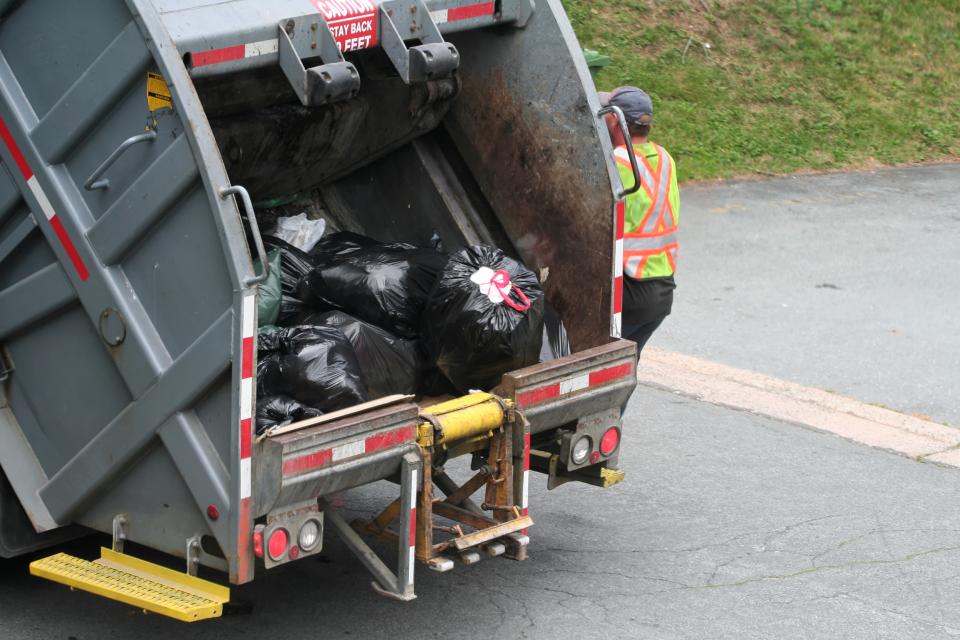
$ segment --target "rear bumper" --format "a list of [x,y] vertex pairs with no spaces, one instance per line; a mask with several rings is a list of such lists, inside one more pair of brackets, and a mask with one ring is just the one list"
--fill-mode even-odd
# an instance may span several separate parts
[[255,452],[255,510],[258,517],[272,510],[370,483],[393,476],[398,472],[405,453],[418,451],[416,443],[419,410],[416,405],[406,403],[361,413],[332,422],[323,423],[282,435],[263,439]]
[[579,352],[563,358],[518,370],[504,375],[496,394],[513,400],[529,422],[531,434],[536,434],[575,422],[580,418],[625,406],[636,386],[636,344],[628,340],[616,340],[608,344]]

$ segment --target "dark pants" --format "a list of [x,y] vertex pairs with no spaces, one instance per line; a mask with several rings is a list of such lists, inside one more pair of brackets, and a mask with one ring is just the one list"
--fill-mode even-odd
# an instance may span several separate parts
[[637,343],[637,357],[650,337],[672,310],[673,293],[676,286],[673,276],[666,278],[660,278],[637,280],[628,277],[624,278],[622,328],[621,334],[623,338],[632,340]]
[[623,325],[621,334],[624,339],[633,340],[637,345],[637,357],[639,358],[641,351],[649,339],[655,331],[662,323],[666,315],[659,318],[637,325]]

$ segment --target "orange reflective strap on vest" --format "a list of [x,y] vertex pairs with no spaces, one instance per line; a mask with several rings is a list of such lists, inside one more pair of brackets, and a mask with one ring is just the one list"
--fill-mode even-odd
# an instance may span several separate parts
[[[637,152],[638,164],[642,187],[650,203],[636,228],[625,229],[623,247],[624,274],[634,278],[642,278],[648,258],[655,255],[665,255],[672,272],[676,267],[676,254],[678,249],[677,228],[677,219],[670,201],[670,187],[674,168],[665,151],[659,145],[653,144],[658,156],[658,162],[655,170],[644,154]],[[632,170],[626,148],[618,147],[614,153],[617,163]]]

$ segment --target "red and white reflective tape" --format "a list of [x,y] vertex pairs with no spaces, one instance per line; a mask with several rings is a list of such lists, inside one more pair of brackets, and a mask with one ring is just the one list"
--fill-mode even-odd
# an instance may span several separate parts
[[256,295],[252,291],[243,295],[241,307],[241,363],[239,427],[239,492],[238,527],[238,578],[241,583],[250,580],[249,547],[253,525],[251,512],[252,478],[253,407],[254,346],[256,319]]
[[633,362],[624,363],[592,371],[552,384],[519,393],[516,397],[517,406],[526,407],[538,404],[548,400],[558,398],[590,387],[597,386],[622,378],[630,376],[633,372]]
[[624,232],[625,220],[625,202],[621,200],[616,206],[615,217],[615,242],[613,276],[612,307],[612,320],[611,335],[615,337],[621,337],[622,331],[623,271]]
[[408,556],[407,560],[408,564],[407,585],[414,585],[414,580],[416,529],[416,516],[418,469],[412,469],[410,483],[410,507],[409,544],[407,552]]
[[190,56],[192,67],[198,67],[265,55],[278,52],[278,39],[270,39],[261,41],[236,45],[209,50],[191,52]]
[[435,24],[440,24],[462,20],[481,17],[492,16],[495,11],[495,2],[485,2],[481,3],[447,9],[431,11],[430,15]]
[[[522,487],[521,500],[521,515],[526,517],[529,513],[528,505],[529,501],[530,454],[531,452],[531,435],[529,431],[524,432],[524,461]],[[527,529],[523,529],[522,534],[527,536]]]
[[0,117],[0,135],[14,159],[15,164],[41,209],[46,219],[49,223],[77,273],[80,280],[84,282],[89,278],[89,272],[78,252],[74,243],[68,234],[33,172],[26,160],[19,146],[13,138],[4,120]]
[[319,450],[303,455],[284,460],[282,467],[282,476],[297,475],[365,454],[414,440],[416,436],[416,425],[411,424],[394,430],[377,434],[330,448]]

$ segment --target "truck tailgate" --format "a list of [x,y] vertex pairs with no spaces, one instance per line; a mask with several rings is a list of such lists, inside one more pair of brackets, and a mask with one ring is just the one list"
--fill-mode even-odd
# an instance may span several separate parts
[[496,393],[515,402],[530,423],[531,433],[536,434],[575,421],[581,417],[625,405],[636,385],[636,344],[628,340],[616,340],[607,344],[578,352],[562,358],[514,371],[504,375]]

